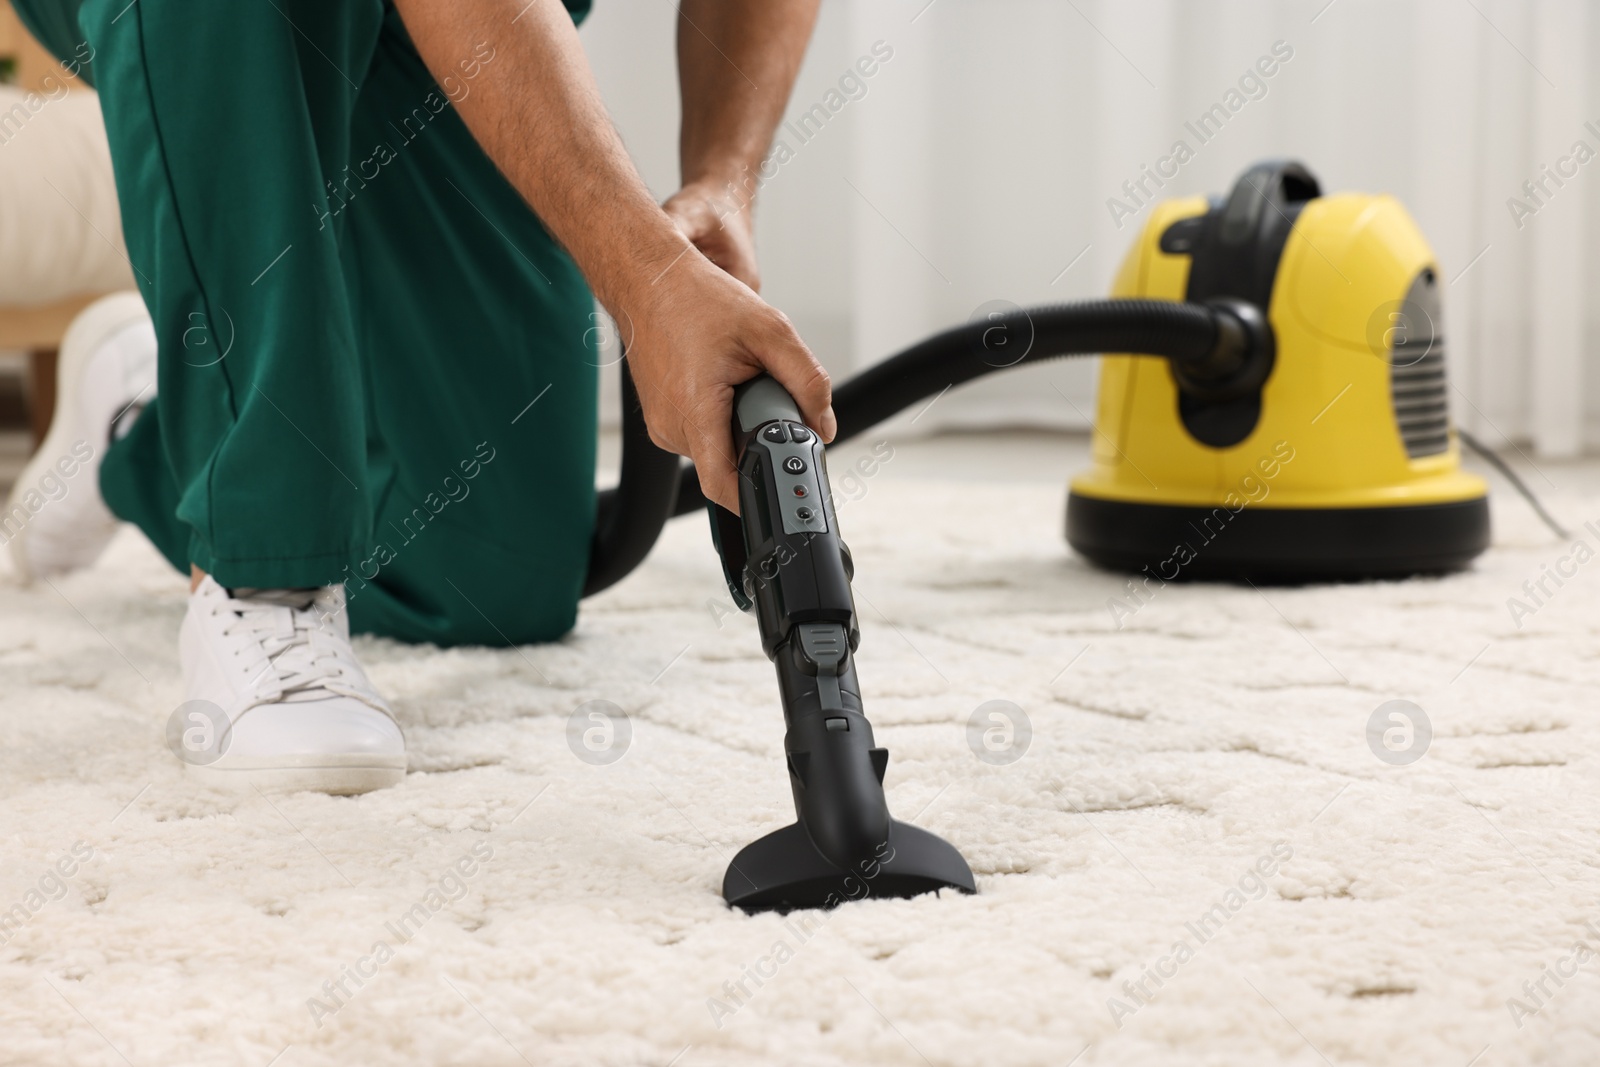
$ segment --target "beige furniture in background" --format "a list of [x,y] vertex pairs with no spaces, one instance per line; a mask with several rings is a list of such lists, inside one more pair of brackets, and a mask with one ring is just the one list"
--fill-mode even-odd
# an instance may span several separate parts
[[[17,305],[4,303],[4,295],[0,293],[0,348],[30,352],[29,406],[35,445],[43,439],[54,404],[57,353],[61,339],[73,318],[82,308],[104,294],[100,291],[91,291],[42,304]],[[52,77],[80,92],[88,91],[81,82],[71,78],[24,29],[7,0],[0,0],[0,57],[12,57],[16,65],[16,85],[22,89],[38,91],[45,86],[45,78]]]

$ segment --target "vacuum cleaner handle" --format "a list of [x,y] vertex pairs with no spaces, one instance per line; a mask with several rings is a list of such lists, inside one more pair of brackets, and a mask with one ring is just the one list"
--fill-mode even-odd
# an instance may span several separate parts
[[1263,227],[1275,227],[1281,222],[1292,223],[1293,207],[1321,196],[1320,182],[1301,162],[1285,159],[1274,159],[1255,164],[1236,181],[1221,213],[1218,239],[1221,244],[1232,246],[1254,245]]
[[[713,533],[731,592],[743,610],[754,610],[764,623],[764,644],[770,657],[788,634],[788,620],[840,622],[848,627],[852,649],[859,639],[850,584],[854,572],[848,550],[839,534],[822,441],[804,422],[797,404],[774,378],[764,374],[735,388],[732,423],[741,513],[736,516],[721,507],[713,507]],[[763,613],[764,598],[782,597],[770,612]]]
[[853,656],[860,639],[850,582],[853,569],[837,525],[820,437],[803,422],[797,404],[775,380],[765,374],[736,389],[732,427],[738,459],[740,515],[712,505],[713,535],[735,600],[756,615],[764,649],[776,668],[787,729],[785,743],[798,821],[823,857],[845,871],[882,859],[891,821],[881,785],[888,752],[875,747],[871,726],[864,714]]
[[734,415],[735,433],[742,435],[751,435],[762,425],[773,420],[787,420],[793,422],[803,422],[797,404],[778,382],[769,375],[763,374],[735,388]]
[[[771,422],[802,423],[802,417],[792,397],[771,376],[763,374],[735,388],[732,423],[735,456],[742,458],[750,440],[763,424]],[[744,573],[748,558],[739,517],[721,507],[712,505],[710,511],[713,541],[723,566],[724,577],[733,600],[742,611],[751,611],[754,604],[744,586]]]

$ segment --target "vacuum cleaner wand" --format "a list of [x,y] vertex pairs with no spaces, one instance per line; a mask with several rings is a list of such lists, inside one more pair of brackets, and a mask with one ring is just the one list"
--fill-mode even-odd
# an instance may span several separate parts
[[820,440],[803,422],[793,400],[776,381],[764,375],[737,389],[733,430],[739,461],[740,516],[714,507],[711,527],[731,593],[741,608],[756,612],[764,649],[775,664],[786,725],[785,747],[797,821],[748,845],[730,862],[722,892],[729,903],[747,910],[828,907],[869,896],[904,897],[946,888],[975,892],[972,873],[956,848],[936,836],[891,818],[882,785],[889,752],[876,746],[862,703],[853,657],[860,640],[850,583],[854,567],[838,529]]

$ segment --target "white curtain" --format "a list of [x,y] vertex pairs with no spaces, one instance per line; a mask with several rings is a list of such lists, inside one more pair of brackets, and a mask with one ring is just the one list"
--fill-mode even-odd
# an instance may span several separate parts
[[[1448,281],[1446,315],[1457,421],[1491,440],[1530,442],[1540,455],[1566,456],[1600,443],[1599,267],[1590,252],[1600,235],[1600,92],[1588,70],[1600,44],[1600,15],[1587,0],[911,0],[829,0],[787,118],[789,155],[761,186],[759,229],[770,300],[787,310],[831,369],[846,374],[934,330],[963,321],[988,300],[1031,303],[1102,295],[1146,213],[1125,189],[1183,140],[1194,154],[1157,195],[1221,193],[1256,159],[1287,155],[1307,162],[1329,190],[1390,191],[1408,205],[1434,246]],[[585,39],[620,127],[652,186],[664,197],[676,180],[671,4],[638,0],[599,0]],[[1085,362],[1014,371],[950,394],[918,421],[918,430],[962,424],[1083,426],[1093,403],[1093,365]],[[1204,142],[1191,127],[1217,103],[1239,105]],[[893,56],[840,84],[880,42]],[[1116,197],[1138,213],[1119,227],[1107,202]]]

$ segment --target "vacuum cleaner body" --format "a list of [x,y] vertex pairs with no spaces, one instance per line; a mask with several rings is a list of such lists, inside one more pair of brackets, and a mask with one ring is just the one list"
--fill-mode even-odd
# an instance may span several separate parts
[[1390,196],[1320,195],[1314,178],[1296,163],[1267,163],[1248,171],[1226,202],[1194,198],[1159,204],[1120,268],[1113,296],[1197,301],[1235,296],[1266,310],[1277,344],[1272,368],[1258,394],[1210,402],[1186,388],[1179,366],[1137,355],[1108,355],[1102,363],[1092,467],[1071,482],[1067,513],[1068,540],[1079,553],[1101,566],[1145,572],[1159,578],[1241,578],[1294,581],[1393,576],[1458,568],[1488,547],[1487,487],[1459,466],[1459,444],[1449,422],[1439,265],[1405,208]]

